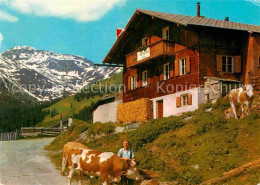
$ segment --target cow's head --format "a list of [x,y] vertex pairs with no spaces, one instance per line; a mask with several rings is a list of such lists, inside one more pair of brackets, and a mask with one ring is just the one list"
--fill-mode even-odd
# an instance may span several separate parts
[[252,85],[244,85],[243,88],[244,92],[245,91],[248,98],[252,98],[254,96],[253,89]]
[[126,177],[130,179],[133,179],[138,181],[141,180],[142,176],[140,175],[137,167],[138,163],[134,160],[130,160],[128,161],[127,162],[127,166]]

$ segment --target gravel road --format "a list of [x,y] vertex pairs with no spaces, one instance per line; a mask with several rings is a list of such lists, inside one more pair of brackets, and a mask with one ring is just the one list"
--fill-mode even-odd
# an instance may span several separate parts
[[45,139],[26,140],[10,141],[6,141],[0,142],[0,185],[62,185],[67,184],[67,178],[60,175],[60,171],[56,170],[54,166],[50,160],[46,155],[47,151],[44,150],[43,147],[51,142],[54,138],[49,138]]

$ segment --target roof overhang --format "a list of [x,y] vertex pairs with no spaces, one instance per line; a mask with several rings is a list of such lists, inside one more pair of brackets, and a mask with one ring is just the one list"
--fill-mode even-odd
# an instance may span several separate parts
[[129,28],[138,15],[142,14],[143,15],[151,16],[154,19],[158,19],[178,24],[179,25],[185,26],[202,27],[208,27],[215,28],[232,30],[241,31],[245,31],[260,34],[260,26],[256,25],[252,25],[240,23],[226,21],[206,18],[205,17],[189,16],[172,14],[152,11],[137,9],[134,13],[132,17],[130,19],[122,32],[117,38],[115,42],[108,53],[103,60],[102,63],[109,64],[123,65],[123,61],[119,58],[114,57],[119,49],[121,44],[125,40],[129,37]]
[[111,55],[116,49],[121,41],[126,37],[127,37],[128,33],[127,33],[129,25],[131,24],[134,19],[139,13],[139,12],[137,9],[130,19],[125,27],[117,38],[115,42],[108,53],[103,60],[102,63],[115,64],[123,64],[123,61],[116,61],[114,60],[110,57]]

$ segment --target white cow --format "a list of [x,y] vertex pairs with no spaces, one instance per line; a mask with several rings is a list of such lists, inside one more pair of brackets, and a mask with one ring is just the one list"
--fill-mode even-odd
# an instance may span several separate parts
[[236,119],[238,118],[237,115],[237,111],[240,106],[241,110],[242,116],[243,118],[245,115],[245,111],[244,107],[245,105],[248,109],[247,115],[248,113],[249,115],[251,108],[254,96],[253,90],[253,86],[249,85],[247,85],[240,87],[241,88],[231,90],[229,94],[229,98],[230,104],[232,108]]

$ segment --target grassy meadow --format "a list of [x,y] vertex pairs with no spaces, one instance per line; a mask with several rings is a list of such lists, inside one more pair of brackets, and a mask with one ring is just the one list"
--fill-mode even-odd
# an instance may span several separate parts
[[[128,139],[131,143],[136,155],[137,160],[140,164],[140,168],[156,171],[162,173],[160,181],[170,181],[179,184],[198,184],[211,179],[246,163],[260,158],[260,114],[256,112],[252,112],[247,118],[237,120],[233,119],[224,119],[224,110],[228,108],[229,104],[225,97],[214,104],[207,103],[203,105],[197,110],[193,112],[189,112],[181,116],[173,116],[166,118],[151,120],[143,124],[135,130],[122,133],[112,133],[111,129],[115,128],[119,123],[102,124],[98,123],[89,125],[87,122],[75,122],[73,126],[66,132],[54,140],[46,149],[52,151],[52,159],[58,167],[61,165],[61,149],[66,142],[76,140],[81,133],[88,130],[90,135],[95,133],[98,129],[99,134],[105,134],[104,136],[88,141],[81,141],[91,148],[103,151],[111,151],[115,153],[121,148],[123,139]],[[260,171],[255,169],[236,177],[227,180],[224,184],[255,184],[259,183],[260,177]]]

